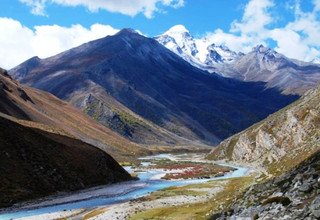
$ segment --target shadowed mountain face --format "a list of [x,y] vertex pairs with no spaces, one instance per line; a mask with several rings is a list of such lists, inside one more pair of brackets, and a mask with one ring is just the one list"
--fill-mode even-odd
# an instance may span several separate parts
[[[144,37],[131,30],[125,29],[113,36],[93,41],[50,58],[40,60],[36,57],[29,60],[10,71],[11,75],[22,82],[37,88],[45,90],[61,98],[70,102],[97,120],[135,141],[143,143],[156,143],[160,140],[170,140],[165,143],[175,144],[187,139],[194,141],[198,140],[215,143],[239,131],[260,120],[296,99],[296,96],[284,96],[274,89],[265,89],[264,83],[246,83],[209,74],[192,66],[181,58],[152,39]],[[129,128],[126,135],[123,129],[113,128],[109,122],[116,116]],[[159,134],[161,138],[154,135]]]
[[86,187],[118,182],[132,179],[131,177],[113,158],[101,150],[85,143],[79,140],[33,128],[27,127],[19,124],[4,114],[0,113],[0,176],[1,180],[0,185],[0,207],[9,206],[17,202],[33,199],[49,195],[59,191],[70,191],[82,189]]
[[27,126],[34,127],[58,134],[66,135],[73,138],[77,138],[83,141],[101,149],[107,152],[120,161],[128,161],[128,160],[136,157],[136,155],[144,155],[149,152],[145,149],[131,142],[92,119],[73,107],[69,104],[46,92],[20,85],[17,81],[13,80],[4,70],[0,70],[0,112],[22,120],[18,121]]
[[223,159],[244,163],[264,168],[270,173],[277,174],[281,173],[289,169],[314,153],[320,151],[320,87],[309,91],[296,102],[270,116],[266,119],[235,135],[225,140],[216,148],[210,153],[209,158],[218,160]]
[[[98,185],[131,180],[131,176],[109,155],[96,147],[99,147],[116,154],[118,149],[112,143],[112,138],[122,139],[106,128],[96,123],[66,103],[47,93],[21,86],[8,75],[6,71],[0,68],[0,184],[0,207],[10,206],[14,203],[46,196],[59,191],[72,191]],[[95,147],[76,138],[80,138],[93,143],[99,136],[103,139]],[[85,130],[77,129],[78,126],[86,126]]]

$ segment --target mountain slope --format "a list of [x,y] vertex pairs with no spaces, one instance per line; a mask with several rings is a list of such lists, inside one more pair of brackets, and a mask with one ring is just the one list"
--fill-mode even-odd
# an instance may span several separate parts
[[277,88],[281,90],[285,94],[297,94],[301,95],[309,89],[314,88],[320,81],[320,65],[293,60],[286,57],[269,48],[260,45],[256,47],[249,53],[236,60],[226,68],[219,70],[223,71],[226,76],[245,81],[266,82],[268,87]]
[[[129,29],[124,29],[115,35],[90,42],[81,46],[49,58],[41,60],[34,58],[11,70],[10,74],[21,82],[49,92],[71,103],[84,111],[100,122],[112,128],[108,123],[104,123],[103,118],[108,121],[111,115],[117,113],[124,116],[133,124],[132,140],[142,143],[153,144],[165,139],[167,144],[192,144],[196,141],[203,141],[215,144],[221,140],[243,129],[289,103],[298,97],[281,95],[277,90],[266,89],[262,83],[245,83],[209,74],[192,66],[154,40],[140,35]],[[168,137],[164,137],[160,131],[161,139],[152,134],[158,132],[160,127]]]
[[145,149],[127,140],[116,133],[98,123],[70,105],[60,100],[54,96],[46,92],[20,85],[19,83],[11,79],[9,75],[4,70],[0,70],[0,112],[23,120],[20,122],[27,126],[35,127],[59,134],[61,134],[77,138],[85,142],[93,145],[107,152],[120,161],[127,161],[137,156],[135,155],[144,155],[149,152]]
[[217,160],[222,159],[248,164],[252,166],[261,167],[272,174],[280,174],[297,164],[298,164],[320,149],[320,87],[308,92],[297,101],[276,113],[270,116],[266,119],[239,133],[227,139],[211,152],[208,158]]
[[266,88],[276,88],[280,90],[285,94],[296,94],[301,95],[309,89],[314,88],[320,81],[320,66],[316,60],[312,63],[308,63],[290,59],[275,51],[262,45],[257,46],[250,52],[246,54],[242,53],[237,53],[222,45],[217,45],[209,39],[205,37],[195,39],[183,25],[176,25],[171,28],[162,35],[155,37],[157,41],[178,55],[191,64],[206,71],[228,77],[250,82],[266,82]]
[[61,135],[48,132],[34,128],[24,126],[16,122],[15,119],[0,113],[0,179],[0,207],[9,206],[17,202],[28,200],[49,195],[59,191],[71,191],[81,189],[87,187],[128,180],[132,177],[110,156],[101,150],[76,139]]
[[320,151],[313,155],[298,166],[276,178],[252,186],[248,189],[225,210],[224,212],[216,214],[209,219],[282,219],[320,219],[320,201],[319,190],[320,184],[318,179],[320,174]]

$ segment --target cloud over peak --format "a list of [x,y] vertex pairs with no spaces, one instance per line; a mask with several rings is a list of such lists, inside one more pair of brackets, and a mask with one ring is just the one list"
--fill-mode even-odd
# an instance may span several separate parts
[[283,26],[272,28],[268,27],[276,22],[274,17],[271,13],[272,9],[277,5],[277,1],[271,0],[250,0],[246,6],[244,12],[242,19],[240,21],[236,20],[232,23],[229,31],[224,31],[220,29],[208,33],[206,37],[219,44],[225,44],[232,50],[244,52],[249,52],[251,48],[258,44],[263,44],[268,45],[268,41],[272,41],[275,42],[275,50],[289,57],[305,61],[311,61],[320,55],[320,0],[313,0],[313,10],[308,12],[302,11],[300,7],[300,1],[296,0],[294,6],[290,9],[294,16],[294,20],[289,22]]
[[6,68],[11,68],[26,60],[33,56],[37,56],[44,58],[51,56],[95,39],[100,38],[117,33],[119,30],[108,25],[98,24],[93,24],[90,28],[86,28],[79,24],[68,27],[64,27],[57,25],[49,25],[35,26],[34,30],[22,25],[19,21],[14,20],[10,18],[0,18],[0,32],[2,33],[0,36],[0,46],[1,50],[0,59],[0,66]]

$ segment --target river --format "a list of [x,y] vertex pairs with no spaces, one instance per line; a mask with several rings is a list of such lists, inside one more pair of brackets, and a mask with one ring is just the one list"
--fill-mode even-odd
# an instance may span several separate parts
[[[18,208],[14,208],[10,210],[0,211],[0,220],[15,219],[25,217],[37,216],[42,214],[53,213],[68,210],[83,209],[115,204],[145,196],[152,192],[173,186],[181,186],[206,182],[212,180],[233,178],[245,176],[248,172],[248,168],[235,166],[227,164],[220,164],[222,165],[236,168],[236,170],[228,173],[223,176],[206,179],[174,180],[163,180],[159,178],[166,173],[166,171],[157,169],[151,169],[144,171],[137,172],[139,180],[97,187],[70,194],[58,196],[53,196],[46,199],[31,203],[27,203]],[[162,154],[150,157],[144,158],[141,159],[153,160],[162,159],[179,160],[183,161],[185,157],[180,155]],[[201,161],[201,157],[199,155],[193,156],[193,161]],[[135,171],[130,167],[124,167],[129,172]],[[150,165],[149,161],[142,164],[146,167]]]

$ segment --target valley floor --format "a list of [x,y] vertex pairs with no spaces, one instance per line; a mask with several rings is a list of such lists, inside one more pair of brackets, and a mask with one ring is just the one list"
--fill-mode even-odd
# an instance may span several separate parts
[[[0,219],[8,219],[12,218],[25,219],[57,219],[61,218],[76,219],[148,219],[153,218],[158,219],[175,218],[181,215],[185,219],[203,219],[208,217],[225,202],[232,201],[238,193],[253,181],[253,172],[247,168],[240,167],[215,165],[211,162],[203,161],[204,154],[181,154],[177,155],[169,154],[164,154],[156,156],[141,158],[143,161],[139,167],[126,167],[127,171],[135,173],[139,176],[140,180],[86,190],[76,194],[51,197],[44,200],[33,203],[25,204],[15,210],[11,210],[11,214],[0,214]],[[168,177],[168,173],[172,178],[176,175],[181,176],[181,173],[192,175],[197,178],[190,176],[180,179],[164,180],[163,177]]]

